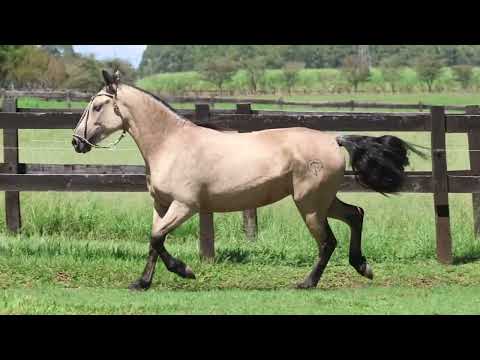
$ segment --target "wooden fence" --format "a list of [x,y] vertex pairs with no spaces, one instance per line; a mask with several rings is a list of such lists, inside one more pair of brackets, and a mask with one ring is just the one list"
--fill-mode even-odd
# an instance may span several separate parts
[[[448,193],[472,193],[473,201],[475,232],[479,234],[480,228],[480,139],[480,112],[478,106],[469,106],[465,114],[446,114],[443,106],[432,107],[429,113],[336,113],[261,111],[252,110],[250,104],[237,104],[237,110],[211,110],[209,104],[197,104],[195,110],[180,110],[180,114],[196,123],[209,123],[241,132],[255,131],[265,129],[295,127],[300,126],[327,131],[363,132],[367,131],[394,132],[429,132],[431,136],[432,171],[409,172],[402,192],[413,193],[432,193],[434,197],[434,214],[436,222],[437,256],[441,263],[452,264],[452,245],[450,229]],[[0,165],[0,191],[5,191],[7,228],[15,232],[20,230],[21,224],[19,191],[73,191],[132,192],[146,191],[145,170],[143,166],[125,165],[84,165],[28,164],[20,162],[18,150],[18,129],[73,129],[79,119],[81,110],[46,110],[18,108],[16,97],[8,94],[4,99],[3,110],[0,114],[0,128],[4,129],[4,163]],[[469,142],[470,156],[471,170],[447,171],[446,150],[446,133],[467,133]],[[200,214],[200,255],[209,260],[214,257],[214,237],[213,214]],[[257,227],[256,209],[244,211],[244,227],[250,239],[255,238]],[[363,192],[370,191],[356,184],[353,172],[347,172],[340,192]]]

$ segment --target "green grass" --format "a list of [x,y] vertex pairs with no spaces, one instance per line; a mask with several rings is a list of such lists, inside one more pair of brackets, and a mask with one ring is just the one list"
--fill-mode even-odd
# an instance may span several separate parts
[[[74,228],[67,236],[26,236],[3,238],[1,242],[0,283],[0,314],[269,314],[478,314],[480,310],[478,296],[480,289],[478,285],[480,263],[471,259],[450,267],[443,266],[420,255],[418,260],[399,257],[398,260],[387,260],[369,247],[365,248],[375,272],[375,279],[371,282],[361,277],[348,265],[344,254],[347,244],[346,238],[340,238],[340,249],[328,267],[317,289],[309,291],[292,290],[292,285],[302,279],[310,269],[314,259],[315,250],[312,241],[306,238],[298,227],[284,227],[290,231],[300,230],[297,237],[273,239],[282,229],[275,231],[263,230],[257,243],[249,243],[239,234],[238,225],[221,221],[219,228],[226,224],[239,238],[219,232],[215,264],[201,263],[196,254],[195,226],[188,226],[170,238],[168,246],[172,253],[186,261],[194,270],[197,276],[196,280],[183,280],[168,272],[159,264],[153,287],[148,293],[131,293],[125,289],[138,275],[144,265],[147,240],[138,234],[129,238],[107,240],[104,236],[90,238]],[[412,243],[413,234],[404,238],[404,242]],[[264,216],[260,224],[266,225]],[[412,253],[417,246],[411,244]]]
[[[411,94],[404,93],[400,94],[383,93],[381,94],[370,93],[344,94],[314,94],[316,95],[307,94],[281,95],[282,99],[286,101],[309,101],[313,102],[334,101],[350,101],[386,103],[415,104],[420,103],[430,105],[457,105],[461,106],[472,105],[478,105],[480,101],[477,92],[450,92],[434,93],[416,92]],[[61,101],[48,101],[31,98],[20,98],[18,106],[22,108],[41,108],[45,109],[52,108],[68,108],[68,103]],[[313,108],[305,106],[284,106],[255,104],[251,106],[255,110],[276,110],[293,111],[297,110],[310,111],[350,111],[350,108],[338,109],[340,108]],[[377,109],[368,109],[356,108],[355,111],[383,112],[394,112],[419,111],[416,109],[409,110]],[[194,109],[194,103],[170,103],[175,109]],[[215,104],[213,109],[235,109],[235,104]],[[257,95],[256,98],[277,100],[281,96],[273,95]],[[87,104],[84,102],[71,102],[71,108],[83,108]],[[242,98],[242,96],[236,96],[236,98]],[[253,96],[245,96],[250,99]],[[59,136],[64,139],[63,135]]]
[[37,98],[23,97],[18,100],[18,107],[22,108],[26,108],[59,109],[78,108],[82,108],[86,106],[88,102],[84,101],[72,101],[68,104],[66,101],[58,100],[42,100]]
[[263,314],[272,315],[293,314],[338,315],[379,314],[416,314],[420,315],[451,314],[463,315],[468,314],[478,315],[480,311],[480,288],[452,285],[433,288],[415,289],[408,287],[368,287],[350,290],[340,289],[321,291],[300,292],[293,290],[276,290],[272,291],[252,290],[221,290],[201,291],[168,290],[160,292],[155,291],[139,294],[132,294],[125,290],[111,289],[74,289],[48,288],[36,290],[26,289],[7,290],[0,294],[0,314],[156,314],[235,315],[252,315]]
[[315,314],[328,313],[357,314],[480,313],[478,298],[480,275],[480,242],[474,238],[471,217],[471,204],[468,196],[452,196],[452,228],[455,266],[444,266],[436,263],[432,200],[427,195],[407,195],[386,199],[378,195],[342,194],[341,199],[362,206],[366,212],[363,249],[374,270],[375,278],[372,282],[358,275],[348,264],[348,228],[338,221],[330,221],[339,244],[317,289],[310,291],[294,291],[291,286],[305,278],[316,258],[316,246],[289,200],[259,210],[259,238],[255,243],[246,240],[241,230],[241,217],[240,213],[215,215],[216,239],[216,260],[214,264],[202,263],[198,258],[198,218],[193,218],[173,233],[167,241],[167,247],[172,254],[190,265],[197,276],[196,280],[184,280],[166,271],[160,262],[152,288],[147,294],[131,294],[125,289],[141,272],[145,264],[151,215],[150,202],[146,194],[67,194],[23,194],[25,228],[20,236],[0,235],[0,313],[78,313],[233,314]]
[[[143,88],[164,93],[177,94],[188,92],[217,91],[215,85],[202,78],[200,74],[194,71],[189,72],[165,73],[154,74],[138,80],[137,84]],[[293,89],[294,92],[327,94],[338,93],[345,95],[352,91],[351,87],[347,82],[339,69],[304,69],[299,73]],[[276,69],[270,69],[265,72],[265,76],[259,82],[259,88],[266,93],[284,94],[288,93],[282,70]],[[410,68],[403,68],[399,81],[395,85],[397,91],[404,93],[414,93],[427,91],[426,85],[420,81],[414,69]],[[358,89],[362,92],[381,94],[391,92],[390,85],[385,82],[380,69],[372,67],[370,79],[360,85]],[[451,92],[463,90],[455,79],[451,68],[443,68],[440,75],[435,81],[433,87],[434,91],[439,92],[447,91]],[[223,84],[223,90],[232,93],[241,94],[250,93],[250,88],[245,71],[240,70]],[[480,69],[475,67],[471,85],[477,91],[480,84]]]
[[[363,250],[373,267],[376,278],[371,282],[359,276],[348,264],[349,229],[342,222],[330,221],[339,244],[317,289],[310,291],[296,291],[291,288],[309,272],[316,258],[316,246],[290,199],[259,210],[259,239],[255,242],[247,241],[242,231],[241,213],[215,214],[216,246],[216,262],[212,265],[198,260],[198,218],[194,217],[171,234],[167,241],[169,251],[190,265],[198,277],[195,281],[181,279],[165,270],[163,264],[159,264],[152,290],[146,293],[133,294],[124,289],[141,273],[145,263],[151,222],[152,202],[146,193],[25,193],[21,194],[23,224],[22,235],[14,236],[5,233],[3,193],[0,197],[0,314],[83,313],[114,314],[298,314],[475,314],[480,312],[478,297],[480,290],[480,242],[473,235],[471,195],[450,195],[455,266],[440,266],[435,259],[435,233],[432,195],[408,194],[386,198],[377,194],[339,194],[342,200],[363,207],[366,213],[363,237]],[[73,153],[70,143],[71,131],[20,130],[20,159],[25,162],[68,163],[142,164],[141,158],[131,139],[127,138],[116,151],[96,150],[84,155]],[[469,169],[466,136],[462,134],[451,134],[447,138],[448,148],[459,150],[448,153],[449,170]],[[423,133],[392,133],[416,144],[429,146],[429,136]],[[409,170],[431,170],[430,162],[414,156]]]

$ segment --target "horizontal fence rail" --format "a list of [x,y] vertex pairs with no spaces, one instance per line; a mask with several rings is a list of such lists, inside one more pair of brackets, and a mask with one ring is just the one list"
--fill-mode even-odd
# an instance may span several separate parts
[[[478,106],[468,106],[465,114],[445,114],[445,107],[432,107],[429,113],[339,113],[266,111],[252,110],[250,104],[237,104],[237,110],[211,110],[209,104],[196,104],[195,110],[179,110],[180,114],[197,124],[210,124],[229,131],[247,132],[275,128],[306,127],[323,131],[354,132],[378,131],[385,132],[427,132],[431,134],[432,142],[431,151],[432,171],[419,171],[407,172],[406,181],[401,191],[407,193],[429,193],[434,195],[434,213],[436,221],[437,257],[441,263],[452,263],[452,252],[449,217],[448,193],[471,193],[473,198],[475,233],[480,231],[480,157],[475,151],[470,153],[471,170],[447,171],[445,138],[447,133],[468,133],[469,150],[480,151],[480,113]],[[11,231],[19,231],[21,227],[19,191],[63,191],[80,192],[87,191],[110,192],[147,192],[145,166],[133,165],[40,164],[22,163],[18,157],[18,129],[73,129],[80,118],[81,110],[50,109],[46,110],[32,109],[17,109],[16,94],[8,92],[4,100],[3,110],[0,114],[0,128],[4,129],[4,163],[0,165],[0,191],[5,191],[7,226]],[[212,259],[214,255],[214,237],[213,214],[200,214],[200,255],[205,259]],[[256,209],[244,210],[244,228],[248,238],[255,239],[257,230],[257,218]],[[340,192],[371,192],[355,182],[355,174],[347,170]]]
[[[55,191],[78,192],[90,191],[105,192],[142,192],[147,191],[145,173],[132,174],[114,173],[109,174],[99,173],[89,173],[87,169],[85,172],[65,171],[61,174],[39,172],[35,171],[17,174],[0,174],[0,191]],[[462,174],[454,174],[457,172],[448,172],[447,183],[449,193],[480,193],[480,176],[473,176],[466,172]],[[400,192],[409,193],[434,193],[433,178],[432,173],[424,174],[418,172],[407,172],[407,177],[405,183]],[[347,173],[340,188],[340,192],[373,192],[372,190],[364,188],[355,181],[355,175]],[[28,164],[20,164],[27,168],[35,166]],[[58,165],[59,168],[64,165]]]
[[[325,131],[379,131],[408,132],[431,131],[432,127],[430,114],[417,114],[405,113],[401,114],[383,113],[354,113],[350,114],[298,112],[262,111],[255,110],[250,114],[240,114],[225,110],[211,110],[208,124],[238,131],[254,131],[277,128],[304,127]],[[0,127],[11,129],[73,129],[79,120],[80,111],[49,111],[45,110],[26,112],[22,108],[20,112],[0,112]],[[466,133],[471,131],[480,130],[480,115],[448,115],[445,129],[447,133]],[[195,110],[178,110],[179,114],[198,124],[202,124],[206,122],[196,119]]]

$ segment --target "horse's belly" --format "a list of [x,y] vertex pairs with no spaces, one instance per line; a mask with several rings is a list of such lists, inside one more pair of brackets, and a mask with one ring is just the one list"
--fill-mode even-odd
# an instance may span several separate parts
[[283,176],[270,179],[264,182],[255,184],[244,184],[240,187],[234,187],[225,191],[217,192],[213,189],[201,202],[202,211],[220,212],[239,211],[251,208],[256,208],[271,204],[280,200],[291,194],[292,188],[291,178],[288,176]]

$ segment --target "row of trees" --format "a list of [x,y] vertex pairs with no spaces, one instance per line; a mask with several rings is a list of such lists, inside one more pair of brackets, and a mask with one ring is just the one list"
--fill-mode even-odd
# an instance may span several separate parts
[[[339,68],[343,66],[343,60],[348,57],[357,55],[357,47],[353,45],[149,45],[144,52],[139,68],[139,73],[143,76],[166,72],[178,72],[195,70],[202,63],[208,60],[229,56],[236,59],[243,57],[245,61],[265,63],[268,68],[280,69],[288,63],[303,63],[306,68]],[[480,66],[480,45],[370,45],[369,49],[371,60],[371,65],[377,67],[387,59],[394,58],[399,66],[413,66],[413,60],[423,56],[427,56],[442,59],[445,66],[466,65]]]
[[[216,85],[217,89],[221,92],[225,83],[240,69],[245,71],[251,92],[256,93],[259,85],[265,75],[268,63],[265,58],[257,57],[242,57],[236,58],[230,54],[205,61],[197,65],[197,70],[205,80]],[[360,84],[369,80],[371,75],[370,66],[357,55],[348,55],[342,61],[341,70],[344,78],[356,93]],[[434,82],[438,79],[445,65],[444,61],[437,56],[425,54],[413,60],[413,64],[419,80],[426,84],[428,91],[432,91]],[[392,92],[396,92],[396,86],[401,79],[403,68],[401,59],[397,54],[383,60],[379,66],[384,80],[391,88]],[[282,68],[283,81],[288,92],[290,94],[297,81],[300,71],[306,67],[305,63],[292,61],[284,64]],[[473,65],[454,65],[452,69],[456,80],[461,84],[463,89],[467,89],[473,78]]]
[[[434,82],[439,78],[444,66],[446,65],[444,60],[437,56],[426,54],[415,59],[414,66],[419,79],[427,85],[429,92],[432,92]],[[401,64],[396,56],[384,59],[381,63],[380,66],[384,80],[391,86],[392,93],[396,91],[396,84],[401,80]],[[469,87],[473,79],[474,74],[472,65],[460,64],[462,65],[457,65],[451,66],[455,80],[459,82],[464,90]]]
[[[355,51],[356,47],[343,45],[333,46],[305,46],[283,45],[278,46],[248,45],[223,46],[219,45],[190,46],[177,45],[148,46],[144,53],[142,63],[139,70],[140,74],[161,72],[195,70],[201,74],[202,79],[213,85],[221,92],[226,84],[241,70],[244,75],[246,86],[252,94],[265,88],[266,69],[281,69],[281,82],[289,94],[298,82],[301,69],[312,67],[315,57],[332,60],[331,56],[336,55],[335,62],[341,70],[344,79],[354,91],[371,78],[370,69]],[[138,74],[129,63],[116,59],[101,62],[90,56],[84,56],[75,53],[71,45],[43,45],[39,46],[7,45],[0,45],[0,87],[8,87],[13,84],[17,88],[59,88],[95,91],[101,84],[100,72],[102,68],[119,68],[126,82],[134,82]],[[478,46],[372,46],[371,51],[372,65],[381,70],[383,79],[395,93],[402,76],[402,69],[407,65],[415,69],[418,79],[424,82],[431,92],[444,66],[450,66],[454,72],[455,78],[464,88],[468,88],[473,78],[473,64],[480,60],[480,53],[475,57]]]
[[[467,65],[459,65],[451,67],[442,66],[441,62],[427,58],[418,58],[416,67],[396,67],[394,61],[387,62],[380,67],[361,67],[362,62],[354,57],[347,57],[344,61],[344,66],[340,69],[304,69],[304,64],[292,62],[287,64],[281,69],[270,69],[252,75],[242,68],[237,69],[230,63],[214,59],[200,71],[196,71],[173,73],[163,73],[141,79],[138,83],[140,87],[159,93],[173,95],[203,95],[216,93],[218,95],[239,95],[272,94],[279,96],[294,92],[298,94],[333,94],[350,93],[356,90],[379,94],[389,92],[416,93],[430,90],[437,92],[467,90],[480,91],[480,68]],[[252,85],[256,80],[256,88]]]
[[[221,93],[223,89],[223,85],[239,70],[244,70],[250,90],[254,93],[258,92],[259,86],[264,78],[267,67],[267,63],[265,59],[259,58],[247,59],[249,58],[241,58],[237,60],[231,56],[223,56],[200,63],[197,68],[203,79],[214,84]],[[289,95],[297,80],[299,73],[306,65],[301,62],[287,62],[282,69],[282,75]]]
[[71,45],[0,45],[0,87],[30,88],[69,89],[75,89],[89,92],[98,90],[102,83],[100,75],[102,68],[119,68],[125,80],[132,82],[136,79],[136,72],[130,64],[119,59],[114,59],[106,61],[98,61],[92,56],[85,56],[75,53]]

